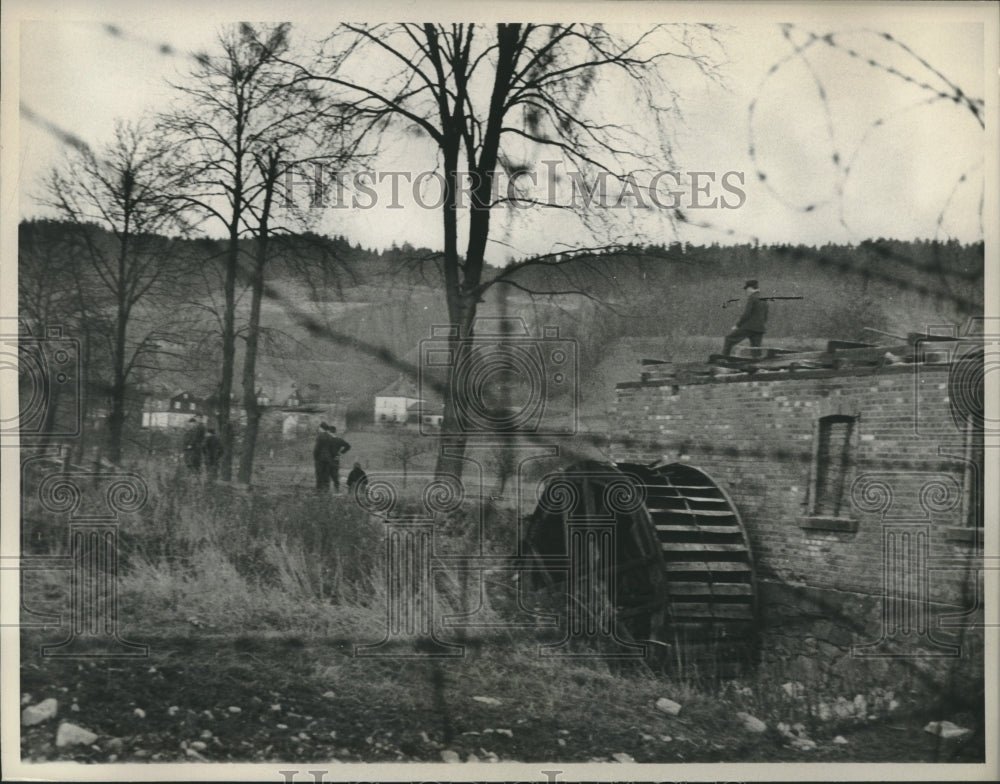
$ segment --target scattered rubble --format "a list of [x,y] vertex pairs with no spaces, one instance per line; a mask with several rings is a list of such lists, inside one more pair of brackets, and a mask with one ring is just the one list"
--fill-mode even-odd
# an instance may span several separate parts
[[762,733],[766,731],[767,725],[759,719],[745,712],[738,712],[736,715],[741,721],[745,729],[751,732],[758,733]]
[[63,722],[59,727],[57,732],[56,743],[56,747],[64,747],[70,745],[90,745],[94,743],[98,737],[95,733],[68,722]]
[[484,704],[494,706],[498,706],[502,704],[502,701],[498,699],[493,697],[483,696],[473,696],[473,700]]
[[657,709],[669,715],[678,715],[682,707],[679,703],[664,697],[657,700],[655,705]]
[[58,711],[58,701],[52,697],[44,700],[36,705],[27,707],[22,711],[21,722],[22,726],[31,726],[39,724],[55,717]]
[[616,761],[620,763],[635,763],[635,759],[630,755],[623,752],[613,753],[612,758]]
[[784,722],[779,722],[777,726],[778,732],[788,741],[788,745],[799,750],[807,751],[812,750],[817,748],[817,743],[813,740],[807,737],[805,726],[800,721],[791,726]]
[[442,760],[446,763],[460,763],[461,759],[458,753],[450,749],[445,749],[440,752]]
[[935,721],[929,723],[924,727],[924,731],[948,739],[961,737],[972,732],[972,730],[960,727],[949,721]]
[[805,689],[802,683],[793,681],[783,683],[781,687],[785,694],[796,699],[800,699],[804,697]]

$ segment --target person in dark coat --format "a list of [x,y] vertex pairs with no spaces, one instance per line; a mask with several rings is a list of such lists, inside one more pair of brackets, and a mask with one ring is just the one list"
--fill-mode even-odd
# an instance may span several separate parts
[[350,450],[350,445],[344,440],[336,436],[336,428],[322,421],[315,443],[313,453],[317,491],[324,492],[328,491],[332,479],[335,492],[339,493],[340,488],[339,475],[339,464],[340,456]]
[[203,455],[203,444],[205,437],[205,426],[195,417],[190,417],[183,439],[183,456],[186,467],[193,473],[200,473]]
[[743,313],[731,332],[725,337],[722,355],[729,357],[733,347],[744,340],[749,339],[751,347],[760,347],[766,327],[768,311],[767,303],[761,300],[757,280],[752,279],[746,281],[744,288],[747,298],[746,305]]
[[355,492],[355,486],[358,493],[363,493],[367,487],[368,481],[366,473],[362,468],[360,462],[355,462],[352,469],[348,475],[347,480],[347,489],[349,494]]
[[214,482],[218,477],[218,466],[222,451],[221,441],[213,428],[210,426],[207,430],[202,447],[204,458],[207,479]]

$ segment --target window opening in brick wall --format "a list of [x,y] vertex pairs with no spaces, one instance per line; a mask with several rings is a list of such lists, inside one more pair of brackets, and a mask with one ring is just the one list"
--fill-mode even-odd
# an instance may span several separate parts
[[984,431],[981,419],[971,418],[965,424],[965,453],[966,457],[964,475],[963,521],[966,526],[972,528],[982,528],[984,524],[983,510],[984,500],[983,480],[985,460]]
[[843,512],[847,479],[852,454],[853,435],[857,417],[838,415],[831,415],[820,419],[818,424],[814,471],[813,502],[810,514],[821,517],[837,517],[844,516]]

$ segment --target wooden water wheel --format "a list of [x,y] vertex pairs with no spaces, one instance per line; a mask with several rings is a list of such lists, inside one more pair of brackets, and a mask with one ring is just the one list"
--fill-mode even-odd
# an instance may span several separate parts
[[[541,500],[525,531],[525,550],[543,561],[566,555],[569,526],[578,520],[613,519],[615,534],[614,595],[618,625],[635,640],[650,640],[689,651],[698,646],[726,644],[744,650],[757,634],[757,594],[753,558],[741,516],[727,493],[706,472],[686,464],[650,465],[585,462],[547,477],[540,496]],[[554,504],[546,500],[546,493],[573,488],[571,503]],[[545,575],[550,584],[561,579],[558,570]]]

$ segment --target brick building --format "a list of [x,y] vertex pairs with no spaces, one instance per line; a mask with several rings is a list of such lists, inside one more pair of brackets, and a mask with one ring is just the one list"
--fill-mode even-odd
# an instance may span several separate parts
[[[746,525],[766,606],[768,587],[799,588],[843,600],[878,599],[893,591],[887,580],[910,580],[909,587],[924,585],[928,602],[967,607],[980,574],[970,567],[981,557],[983,474],[982,350],[961,341],[924,344],[911,338],[909,346],[873,347],[831,343],[827,351],[797,356],[792,353],[735,367],[664,365],[643,374],[642,380],[617,384],[612,420],[612,457],[620,462],[687,462],[707,472],[729,492]],[[878,613],[877,601],[855,601],[857,612]],[[888,570],[883,565],[886,558],[896,559]]]

